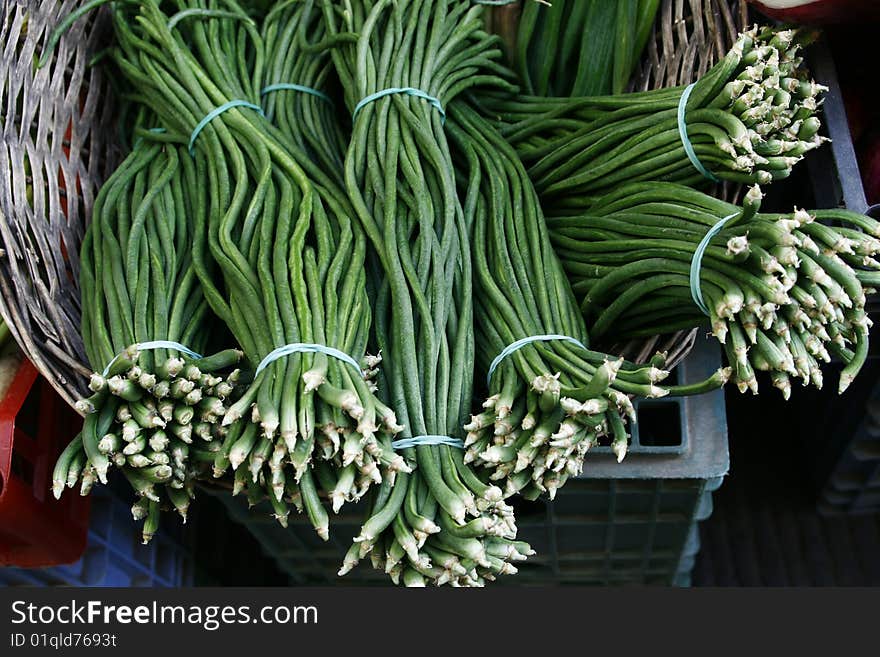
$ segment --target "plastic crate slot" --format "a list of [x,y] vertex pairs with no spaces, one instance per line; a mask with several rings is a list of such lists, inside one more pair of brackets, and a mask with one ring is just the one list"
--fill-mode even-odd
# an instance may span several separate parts
[[852,453],[855,458],[860,461],[880,461],[880,441],[876,440],[860,442],[853,446]]
[[683,444],[684,436],[682,425],[682,409],[680,401],[673,401],[664,402],[641,403],[639,407],[638,424],[638,439],[640,445],[650,447],[678,447]]
[[851,472],[841,472],[835,474],[832,478],[833,485],[840,490],[847,491],[854,491],[859,489],[866,483],[867,477],[861,473]]
[[38,383],[32,386],[25,400],[16,417],[16,428],[29,438],[30,442],[33,442],[32,436],[37,436],[40,422],[40,403],[42,396],[42,386]]
[[880,490],[873,490],[863,494],[861,497],[860,504],[863,507],[867,507],[871,511],[875,510],[872,508],[876,506],[880,503]]
[[[22,454],[17,451],[12,454],[10,471],[12,475],[19,479],[24,485],[31,486],[34,482],[34,464]],[[16,444],[18,444],[18,434],[16,437]]]
[[827,502],[833,505],[843,505],[848,503],[852,499],[853,495],[838,491],[832,488],[827,488],[823,495]]
[[[638,421],[629,425],[628,455],[663,455],[684,453],[688,447],[688,431],[685,423],[684,398],[666,398],[661,400],[645,399],[638,399],[634,401]],[[593,451],[599,454],[611,454],[612,436],[604,436],[599,441],[598,445]],[[589,463],[587,463],[586,472],[589,476]]]
[[644,546],[653,544],[653,530],[656,523],[639,524],[625,523],[625,521],[621,521],[616,524],[614,543],[612,548],[615,559],[619,559],[618,553],[622,550],[634,550],[638,552],[637,556],[631,557],[641,563],[644,555]]

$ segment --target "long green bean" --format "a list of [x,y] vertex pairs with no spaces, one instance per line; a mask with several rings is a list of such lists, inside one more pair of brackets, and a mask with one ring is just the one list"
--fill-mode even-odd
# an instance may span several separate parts
[[[108,470],[115,465],[132,484],[140,498],[136,506],[152,519],[144,529],[145,542],[157,529],[159,505],[169,502],[185,520],[195,481],[203,475],[202,465],[189,459],[190,446],[197,440],[201,449],[217,449],[224,433],[219,422],[237,392],[238,369],[225,377],[216,374],[237,364],[242,352],[230,350],[200,359],[174,348],[176,343],[202,354],[211,344],[226,341],[222,331],[214,335],[212,318],[197,278],[190,252],[201,192],[192,162],[184,149],[142,138],[101,190],[82,246],[80,279],[83,311],[82,330],[88,358],[96,370],[89,385],[95,395],[77,404],[85,416],[83,431],[61,456],[52,475],[54,496],[82,481],[81,492],[88,492],[95,478],[106,484]],[[155,341],[171,341],[157,349],[145,349],[139,345]],[[199,437],[193,435],[194,422],[205,427]]]
[[[354,34],[357,38],[334,50],[334,61],[344,89],[348,108],[356,114],[345,166],[347,190],[379,262],[375,330],[384,358],[382,390],[400,417],[406,437],[460,437],[471,398],[474,360],[472,286],[469,235],[473,209],[461,205],[456,191],[453,167],[440,110],[467,87],[484,82],[498,84],[496,60],[501,54],[482,27],[481,8],[444,0],[389,1],[353,0],[337,8],[326,2],[324,15],[332,35]],[[370,553],[374,565],[406,585],[442,584],[477,585],[500,574],[516,572],[511,562],[525,557],[531,550],[515,541],[513,510],[502,501],[502,491],[479,480],[456,447],[421,442],[402,451],[416,469],[411,475],[399,475],[390,489],[375,495],[368,518],[345,559],[341,573],[347,572]],[[413,89],[437,100],[433,103],[407,93],[389,93],[363,106],[361,100],[388,89]]]

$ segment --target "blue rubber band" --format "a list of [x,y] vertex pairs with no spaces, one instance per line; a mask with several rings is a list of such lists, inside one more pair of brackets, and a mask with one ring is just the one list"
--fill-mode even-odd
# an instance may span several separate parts
[[702,262],[705,253],[712,239],[721,231],[728,221],[737,216],[740,213],[734,213],[718,221],[706,234],[695,251],[691,262],[689,279],[691,295],[693,300],[697,306],[706,316],[710,316],[710,312],[704,301],[701,288],[700,277]]
[[[168,349],[175,350],[188,356],[195,359],[200,359],[204,357],[181,344],[173,341],[160,340],[135,343],[132,347],[139,351],[144,351],[160,349]],[[106,377],[114,363],[125,353],[123,352],[114,357],[107,365],[102,373],[102,377]]]
[[[148,132],[155,134],[163,134],[166,132],[165,128],[157,127],[148,129]],[[133,145],[133,149],[137,148],[143,140],[143,137],[139,136],[135,141]]]
[[704,166],[697,156],[688,136],[686,120],[686,106],[692,91],[696,83],[691,83],[684,91],[679,102],[677,115],[679,135],[686,154],[693,166],[705,177],[711,181],[718,183],[722,181],[718,178]]
[[410,438],[405,438],[391,442],[392,449],[399,450],[424,445],[445,445],[461,449],[465,448],[463,440],[439,435],[423,435]]
[[191,155],[194,153],[194,145],[197,138],[201,131],[216,117],[228,110],[237,107],[245,107],[257,111],[260,115],[264,115],[263,109],[258,105],[249,102],[244,100],[232,100],[216,108],[206,115],[196,126],[191,135],[189,143],[189,151]]
[[332,357],[351,365],[363,377],[363,373],[359,364],[356,360],[349,355],[337,349],[323,345],[310,343],[293,343],[275,349],[264,358],[256,369],[254,376],[258,376],[268,365],[277,360],[296,353],[321,353]]
[[334,106],[333,100],[326,94],[316,89],[309,87],[292,83],[276,83],[264,87],[261,91],[261,97],[276,91],[289,90],[302,92],[318,98]]
[[587,348],[583,343],[576,339],[569,336],[552,334],[526,337],[518,340],[505,347],[492,362],[489,368],[487,376],[487,386],[491,384],[492,377],[495,371],[502,361],[510,355],[523,347],[536,342],[561,341],[569,342],[578,346],[586,350]]
[[423,99],[429,102],[441,115],[441,122],[445,125],[446,114],[440,100],[432,96],[421,90],[407,87],[408,88],[390,88],[379,91],[364,98],[357,104],[352,114],[352,119],[355,120],[359,112],[368,104],[389,95],[400,94],[404,94]]

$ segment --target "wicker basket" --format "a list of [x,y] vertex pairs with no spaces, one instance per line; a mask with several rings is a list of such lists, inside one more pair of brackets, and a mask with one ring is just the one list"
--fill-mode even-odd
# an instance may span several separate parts
[[92,66],[90,60],[104,48],[112,33],[106,11],[93,12],[73,25],[58,46],[51,64],[39,70],[34,66],[58,21],[82,4],[80,0],[51,1],[7,0],[0,4],[0,109],[3,135],[0,162],[0,313],[28,357],[69,404],[83,394],[89,371],[80,334],[79,249],[99,185],[118,160],[121,150],[117,145],[111,89],[100,65]]
[[631,90],[636,91],[687,84],[695,81],[725,55],[739,33],[746,29],[748,17],[746,0],[662,0],[654,32],[647,45],[641,62],[637,69],[630,86]]
[[[35,65],[57,23],[85,2],[81,0],[5,0],[0,6],[0,106],[3,140],[0,156],[0,312],[30,360],[70,404],[85,394],[89,369],[80,334],[79,248],[98,188],[122,155],[110,81],[103,72],[99,57],[113,34],[106,8],[80,18],[61,39],[48,66],[36,70]],[[634,89],[687,83],[706,70],[726,50],[745,23],[745,0],[663,0],[655,33],[634,83]],[[658,350],[666,350],[676,363],[691,349],[696,331],[687,331],[617,346],[617,350],[633,360],[643,360]],[[515,19],[515,13],[498,19]]]

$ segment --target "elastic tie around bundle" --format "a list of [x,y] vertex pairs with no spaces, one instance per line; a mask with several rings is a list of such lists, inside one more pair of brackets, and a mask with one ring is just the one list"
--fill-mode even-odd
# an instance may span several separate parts
[[397,88],[395,87],[382,90],[367,96],[360,101],[355,108],[352,114],[352,120],[354,120],[362,109],[367,105],[386,96],[397,94],[404,94],[423,99],[430,103],[441,115],[441,122],[445,125],[446,113],[439,99],[430,95],[423,91],[415,88]]
[[194,153],[194,144],[201,131],[215,118],[230,109],[237,107],[244,107],[252,109],[256,111],[262,116],[264,116],[264,111],[260,106],[244,100],[232,100],[219,106],[207,114],[196,126],[191,135],[189,143],[189,151],[191,155]]
[[583,343],[576,339],[569,336],[552,334],[526,337],[518,340],[505,347],[491,363],[487,375],[487,385],[491,385],[492,377],[495,371],[502,361],[510,355],[523,347],[536,342],[563,341],[569,342],[578,346],[586,350],[587,348]]
[[456,448],[463,449],[465,448],[464,442],[460,439],[452,438],[448,436],[434,435],[423,435],[414,437],[397,440],[391,443],[392,449],[399,450],[424,445],[445,445]]
[[264,87],[261,91],[261,97],[273,92],[287,90],[296,91],[308,94],[318,98],[333,106],[334,102],[328,95],[316,89],[309,87],[293,83],[276,83]]
[[698,158],[688,135],[686,120],[686,106],[694,87],[696,83],[691,83],[684,91],[679,102],[677,117],[679,134],[686,154],[693,166],[705,177],[711,181],[718,183],[722,181],[706,168]]
[[[135,343],[132,347],[139,351],[145,351],[161,349],[168,349],[175,350],[188,356],[195,359],[200,359],[204,357],[181,344],[173,341],[163,340],[156,340],[139,343]],[[106,377],[114,363],[121,357],[124,352],[114,356],[104,369],[102,373],[102,377]]]
[[275,349],[266,356],[257,367],[254,376],[258,376],[268,365],[277,360],[296,353],[319,353],[330,356],[351,365],[363,377],[363,373],[359,364],[356,360],[346,353],[334,348],[319,344],[309,343],[293,343]]
[[690,267],[690,275],[689,279],[691,295],[694,302],[697,306],[706,316],[710,316],[709,310],[705,303],[701,288],[700,278],[702,262],[705,253],[711,241],[723,228],[729,220],[737,216],[740,213],[734,213],[722,219],[710,228],[699,244],[693,255]]
[[[154,134],[162,134],[166,133],[165,128],[159,127],[152,128],[148,128],[148,132]],[[139,136],[135,141],[132,148],[136,149],[143,140],[143,138]]]

